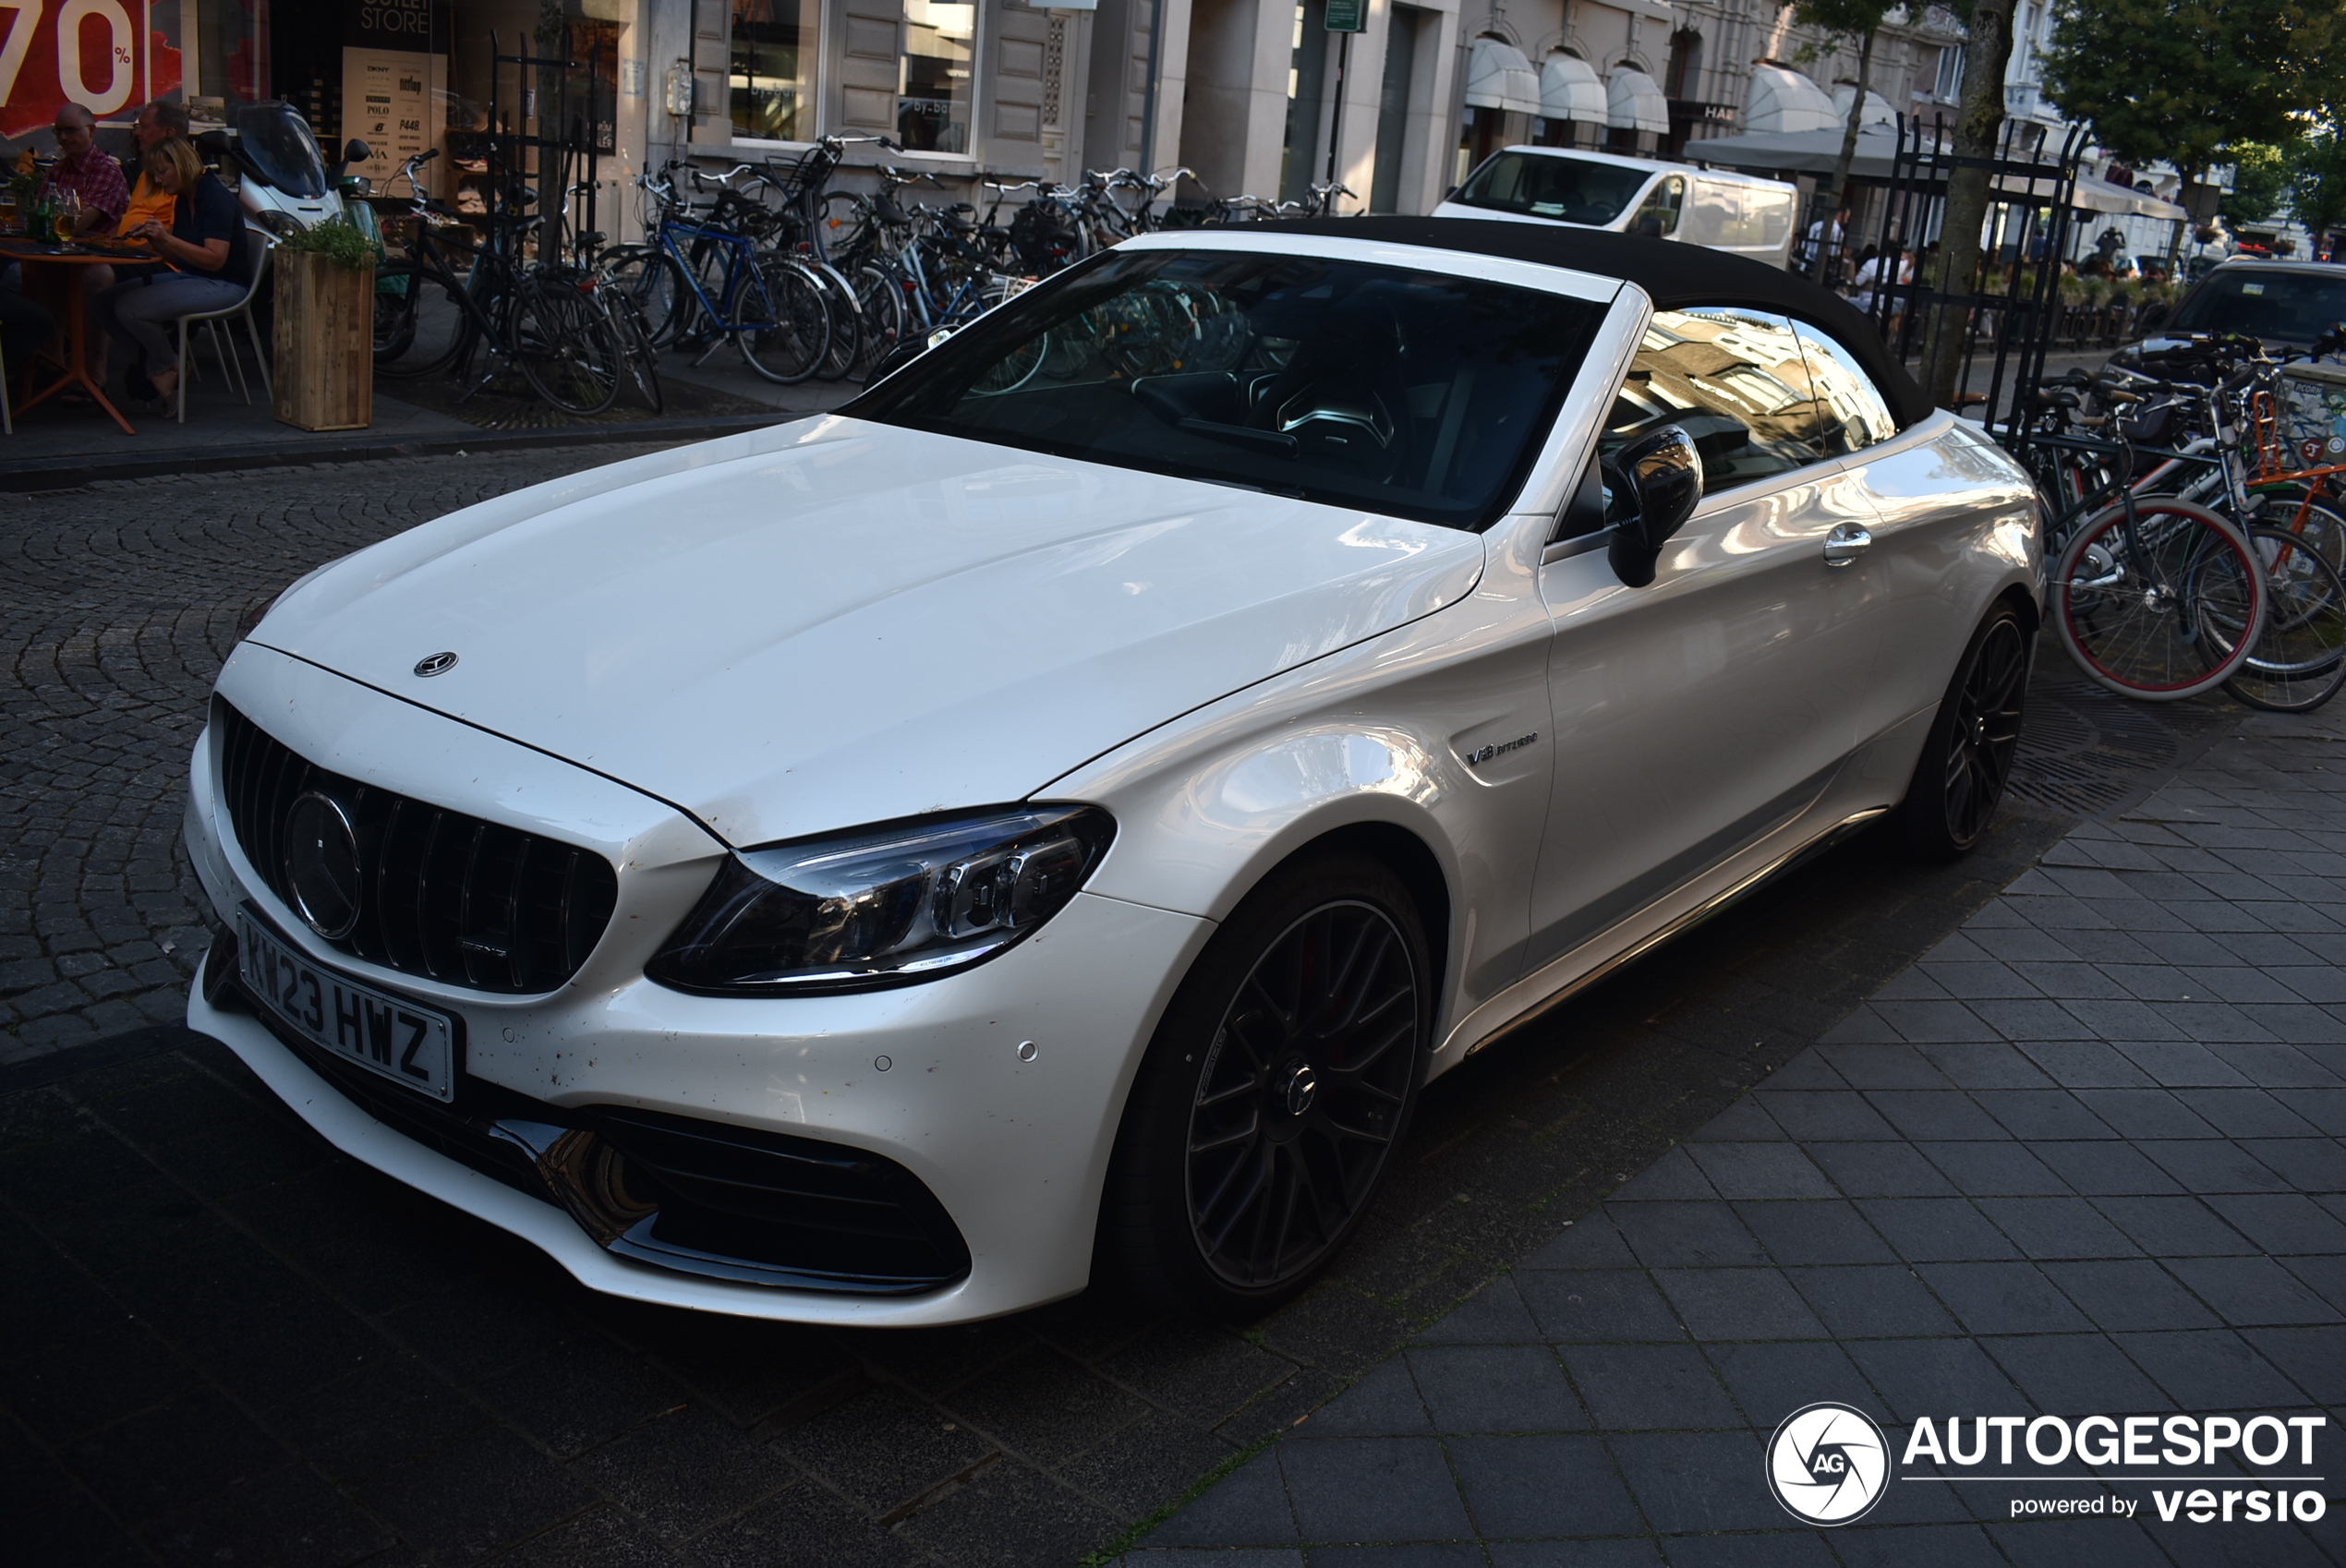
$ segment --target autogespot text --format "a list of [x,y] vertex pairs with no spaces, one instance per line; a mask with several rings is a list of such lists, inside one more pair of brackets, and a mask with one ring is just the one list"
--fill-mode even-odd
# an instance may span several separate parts
[[[2149,1502],[2158,1519],[2170,1524],[2313,1522],[2328,1512],[2316,1457],[2316,1431],[2328,1424],[2326,1416],[2177,1415],[2162,1417],[1957,1417],[1917,1419],[1900,1462],[1905,1481],[2113,1485],[2129,1481],[2150,1482]],[[2008,1516],[2074,1515],[2136,1516],[2142,1499],[2110,1494],[2063,1498],[2031,1492],[2011,1498]],[[2292,1475],[2225,1474],[2217,1467],[2235,1461],[2263,1470],[2288,1466]],[[1941,1468],[1941,1474],[1915,1474],[1914,1467],[1924,1460]],[[1962,1474],[1977,1466],[1993,1474]]]

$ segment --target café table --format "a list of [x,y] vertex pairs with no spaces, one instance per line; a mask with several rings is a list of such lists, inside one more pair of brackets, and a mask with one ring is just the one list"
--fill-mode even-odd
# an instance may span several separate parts
[[80,245],[61,246],[23,239],[0,239],[0,268],[12,261],[26,268],[28,284],[38,275],[34,269],[57,271],[52,286],[40,292],[51,298],[62,294],[67,362],[63,372],[16,407],[18,415],[71,388],[80,388],[128,434],[138,433],[103,392],[103,366],[93,378],[85,363],[88,339],[85,287],[74,268],[153,260],[149,251]]

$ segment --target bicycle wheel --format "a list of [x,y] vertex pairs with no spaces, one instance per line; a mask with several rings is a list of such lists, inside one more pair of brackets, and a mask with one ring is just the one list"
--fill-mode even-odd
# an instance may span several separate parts
[[861,315],[853,288],[835,269],[818,264],[808,269],[823,287],[830,319],[829,346],[816,375],[823,380],[838,380],[847,376],[860,361],[863,353]]
[[664,412],[664,392],[659,374],[658,355],[648,331],[633,299],[624,291],[599,289],[595,299],[608,320],[621,349],[623,365],[630,384],[653,415]]
[[652,247],[637,247],[611,254],[599,269],[599,288],[623,292],[635,306],[656,349],[669,347],[687,331],[697,308],[681,267],[666,252]]
[[[2081,525],[2062,553],[2052,582],[2051,613],[2069,654],[2093,680],[2124,695],[2171,701],[2220,685],[2247,656],[2266,612],[2265,576],[2252,563],[2247,539],[2233,524],[2205,508],[2171,499],[2146,498],[2134,503],[2131,519],[2123,503],[2107,509]],[[2224,643],[2207,634],[2211,623],[2230,628]]]
[[907,330],[902,278],[891,268],[870,262],[858,269],[853,279],[859,321],[859,362],[851,373],[859,379],[868,379],[874,368],[889,359]]
[[[2322,706],[2346,683],[2346,582],[2328,560],[2296,533],[2279,528],[2256,527],[2250,530],[2251,545],[2264,571],[2269,603],[2264,627],[2245,658],[2224,684],[2228,693],[2248,706],[2271,711],[2304,712]],[[2222,636],[2220,628],[2210,628],[2210,635]]]
[[622,373],[622,349],[607,320],[576,283],[559,277],[537,276],[520,282],[510,323],[512,355],[530,385],[548,402],[566,413],[584,417],[602,412],[615,400]]
[[[447,369],[468,356],[476,327],[453,284],[443,275],[419,269],[413,260],[390,260],[378,271],[375,301],[374,368],[387,376],[407,379]],[[394,285],[386,293],[385,283]]]
[[830,311],[824,292],[809,271],[793,264],[768,257],[741,282],[733,305],[732,337],[745,362],[759,376],[780,385],[804,381],[822,366],[828,355],[831,331]]
[[2247,528],[2268,527],[2289,531],[2315,548],[2331,566],[2346,573],[2346,519],[2333,499],[2307,500],[2304,486],[2289,485],[2255,496],[2245,515],[2239,520]]

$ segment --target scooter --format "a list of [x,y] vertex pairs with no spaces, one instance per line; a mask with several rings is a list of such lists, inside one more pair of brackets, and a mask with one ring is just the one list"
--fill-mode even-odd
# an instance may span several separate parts
[[348,216],[342,192],[343,171],[370,156],[367,143],[353,138],[332,175],[307,120],[288,103],[267,102],[242,107],[235,129],[209,131],[196,139],[197,149],[206,159],[236,175],[238,200],[254,223],[284,238],[321,223]]

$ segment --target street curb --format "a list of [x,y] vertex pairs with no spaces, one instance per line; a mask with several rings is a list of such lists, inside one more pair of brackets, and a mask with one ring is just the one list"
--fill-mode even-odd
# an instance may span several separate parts
[[698,419],[660,420],[538,429],[449,432],[424,438],[380,438],[300,447],[259,442],[158,453],[154,457],[127,459],[87,455],[12,461],[0,469],[0,493],[21,493],[77,488],[94,481],[271,467],[339,464],[384,459],[659,440],[704,440],[761,428],[811,415],[778,409],[766,413]]

